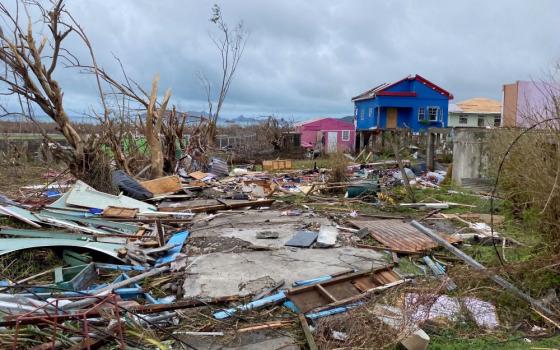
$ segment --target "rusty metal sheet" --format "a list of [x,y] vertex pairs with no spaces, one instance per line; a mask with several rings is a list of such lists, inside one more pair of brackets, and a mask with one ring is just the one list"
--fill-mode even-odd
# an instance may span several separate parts
[[423,251],[432,249],[437,247],[437,243],[427,236],[406,222],[399,220],[350,220],[351,223],[360,229],[367,228],[372,236],[378,241],[387,247],[404,251]]

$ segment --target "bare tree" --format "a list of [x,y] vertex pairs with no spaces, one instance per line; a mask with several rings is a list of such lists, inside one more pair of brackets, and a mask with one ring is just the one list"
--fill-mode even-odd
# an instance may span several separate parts
[[[164,153],[161,140],[161,136],[163,125],[163,121],[166,116],[167,110],[167,106],[171,97],[171,90],[167,89],[161,101],[158,104],[158,95],[159,75],[156,75],[152,81],[151,89],[149,94],[138,84],[129,78],[123,70],[124,78],[124,82],[119,82],[109,75],[104,69],[93,66],[80,66],[86,71],[96,75],[113,89],[114,93],[134,103],[139,106],[138,110],[146,111],[144,115],[138,114],[138,119],[142,132],[146,138],[149,149],[151,175],[153,179],[164,175]],[[110,139],[113,143],[113,148],[121,149],[122,145],[114,143],[118,141]],[[126,164],[126,160],[122,160],[123,164]],[[121,158],[117,156],[117,162]]]
[[222,107],[227,95],[240,60],[243,54],[248,36],[248,33],[245,28],[243,22],[239,22],[235,27],[231,28],[225,22],[222,15],[221,8],[215,4],[212,8],[212,16],[210,20],[217,26],[219,33],[219,37],[210,36],[219,53],[221,62],[221,76],[217,96],[213,97],[213,89],[209,79],[201,71],[199,74],[199,79],[205,91],[207,99],[209,114],[209,119],[207,131],[207,136],[211,141],[215,140],[218,121]]
[[[81,178],[91,176],[94,172],[90,168],[99,166],[97,150],[99,138],[82,136],[72,124],[64,107],[64,93],[54,75],[61,61],[69,65],[77,59],[65,49],[63,44],[70,34],[77,34],[82,40],[86,37],[65,9],[63,1],[57,0],[48,11],[37,1],[15,1],[16,9],[11,12],[4,4],[0,2],[0,61],[2,65],[0,69],[0,80],[7,89],[2,94],[16,96],[20,103],[21,112],[29,118],[33,118],[33,107],[39,107],[41,111],[51,118],[68,143],[70,148],[55,146],[58,158],[64,160],[75,175]],[[31,18],[29,5],[40,14],[40,22],[44,22],[49,30],[39,39],[35,37],[33,22]],[[28,19],[26,24],[20,23],[21,17]],[[90,45],[86,38],[85,44]],[[52,139],[48,141],[57,144]]]
[[[109,176],[111,161],[131,174],[131,163],[137,163],[130,156],[130,148],[134,141],[130,113],[146,112],[139,119],[141,131],[149,147],[149,160],[152,177],[163,176],[164,152],[160,138],[165,113],[172,92],[168,89],[158,104],[158,90],[159,76],[155,77],[149,94],[126,75],[124,68],[118,58],[124,77],[124,82],[117,81],[98,66],[91,44],[83,29],[65,8],[63,0],[56,0],[48,10],[37,0],[15,0],[15,11],[0,2],[0,87],[5,89],[1,93],[14,96],[20,102],[21,114],[27,116],[40,130],[49,143],[54,144],[57,159],[65,162],[75,176],[86,181],[100,189],[110,190]],[[64,94],[59,82],[53,77],[60,66],[80,69],[95,76],[102,109],[102,113],[91,113],[101,122],[96,132],[82,132],[71,121],[64,107]],[[35,106],[51,118],[70,146],[65,147],[50,139],[43,126],[33,119]],[[91,63],[83,63],[63,46],[69,35],[75,35],[88,50]],[[41,37],[36,39],[33,24],[38,22],[31,16],[39,15],[39,22],[45,23],[49,30]],[[121,111],[120,119],[108,105],[108,96],[113,96]],[[139,108],[125,110],[125,105],[130,103]],[[112,152],[105,151],[107,145]],[[107,94],[104,89],[111,90]]]

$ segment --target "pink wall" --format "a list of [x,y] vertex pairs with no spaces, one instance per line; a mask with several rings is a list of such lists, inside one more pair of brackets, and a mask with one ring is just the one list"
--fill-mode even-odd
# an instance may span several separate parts
[[[337,149],[341,151],[347,151],[354,152],[355,136],[356,134],[354,125],[334,118],[325,118],[321,119],[298,123],[296,127],[301,133],[301,138],[302,146],[308,143],[312,145],[316,148],[320,147],[321,140],[321,136],[325,135],[325,141],[324,146],[326,151],[329,143],[328,132],[337,132]],[[349,140],[343,140],[343,131],[349,131]]]

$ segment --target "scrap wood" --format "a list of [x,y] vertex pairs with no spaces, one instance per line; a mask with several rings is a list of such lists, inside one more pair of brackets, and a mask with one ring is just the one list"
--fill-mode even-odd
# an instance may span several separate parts
[[293,324],[293,320],[282,320],[278,321],[274,321],[268,322],[262,324],[241,328],[236,331],[239,333],[241,333],[255,331],[265,329],[272,329],[285,327],[290,325]]
[[546,321],[550,323],[560,330],[560,322],[556,321],[548,317],[541,312],[536,309],[533,306],[532,310],[534,311]]
[[188,175],[196,180],[201,180],[207,177],[208,175],[208,173],[205,173],[201,171],[196,171],[188,174]]
[[358,295],[357,295],[344,299],[310,310],[314,312],[319,312],[327,310],[333,308],[353,303],[365,298],[372,294],[381,292],[399,285],[411,281],[406,279],[397,280],[383,285],[371,288]]
[[139,210],[136,208],[124,208],[112,206],[109,206],[103,210],[102,215],[103,217],[107,217],[128,218],[134,218],[138,212]]
[[309,348],[309,350],[318,350],[318,348],[316,344],[312,333],[306,318],[305,318],[304,314],[300,313],[299,312],[298,317],[302,328]]
[[401,277],[392,270],[392,266],[384,266],[373,270],[358,272],[331,279],[320,281],[314,284],[293,288],[287,291],[287,297],[304,313],[317,308],[331,304],[345,301],[349,298],[358,296],[369,289],[389,284],[402,279]]
[[158,195],[168,193],[174,193],[182,190],[182,184],[180,178],[176,174],[171,176],[161,177],[161,178],[145,181],[139,182],[143,187],[155,195]]
[[[460,258],[470,266],[478,270],[487,270],[486,267],[481,264],[471,257],[452,245],[428,228],[415,221],[411,221],[411,225],[416,228],[441,245],[455,255]],[[552,319],[556,317],[555,313],[541,302],[533,298],[528,294],[525,293],[506,280],[496,274],[491,273],[489,277],[491,279],[496,283],[513,294],[529,303],[534,308],[546,315],[548,317]]]

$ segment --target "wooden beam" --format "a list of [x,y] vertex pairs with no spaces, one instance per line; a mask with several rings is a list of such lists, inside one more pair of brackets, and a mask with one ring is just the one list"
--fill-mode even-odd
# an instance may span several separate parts
[[302,313],[299,313],[298,316],[299,320],[305,336],[309,349],[310,350],[318,350],[318,348],[315,342],[313,335],[310,330],[309,325],[305,317]]
[[[411,225],[428,236],[458,257],[470,266],[478,270],[488,271],[485,266],[484,266],[471,257],[455,247],[430,229],[415,221],[411,221]],[[539,301],[533,298],[516,287],[508,281],[494,273],[490,273],[489,278],[496,283],[508,291],[527,302],[536,310],[541,312],[552,319],[556,317],[555,313]]]

